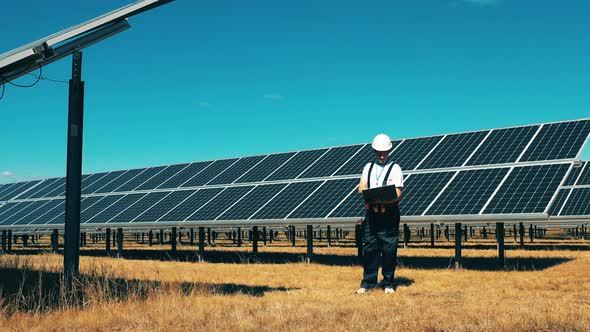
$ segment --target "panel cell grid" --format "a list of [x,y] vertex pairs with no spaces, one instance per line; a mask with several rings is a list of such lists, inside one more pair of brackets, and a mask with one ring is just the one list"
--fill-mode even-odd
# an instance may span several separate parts
[[[55,209],[49,212],[49,215],[45,215],[44,218],[50,220],[45,223],[46,225],[61,224],[65,224],[65,199],[62,205]],[[86,197],[81,199],[81,223],[84,223],[85,211],[91,206],[97,202],[103,199],[103,197]],[[41,223],[41,221],[35,221],[35,223]]]
[[[123,174],[117,178],[96,191],[95,193],[106,193],[128,191],[132,190],[138,184],[134,181],[144,173],[150,169],[145,168],[140,169],[132,169],[128,170]],[[141,184],[147,179],[143,178],[143,182],[140,178]],[[120,187],[125,186],[124,189]],[[128,188],[133,187],[132,189]]]
[[273,172],[293,156],[295,152],[289,153],[271,154],[264,160],[237,179],[234,183],[239,183],[258,182],[262,181],[269,175]]
[[484,212],[486,214],[527,213],[543,213],[564,177],[571,164],[555,164],[553,165],[530,166],[524,167],[516,167],[508,177],[494,197]]
[[573,216],[590,215],[590,188],[574,188],[572,192],[562,211],[561,216]]
[[[58,178],[54,178],[52,179],[48,179],[41,182],[40,184],[28,191],[19,196],[19,199],[26,199],[32,197],[32,195],[34,195],[38,192],[43,190],[51,186],[57,181],[60,179]],[[4,198],[12,198],[12,196],[10,197],[4,197],[0,198],[0,200],[4,200]],[[12,193],[15,189],[19,190],[15,188],[10,194],[12,195]],[[17,187],[21,189],[22,186]],[[27,183],[23,183],[24,186]]]
[[403,216],[421,215],[449,181],[455,173],[453,172],[440,172],[438,173],[431,173],[415,174],[408,178],[404,185],[405,185],[400,203],[400,211]]
[[340,206],[329,215],[330,218],[361,217],[365,215],[365,202],[361,195],[358,194],[358,185],[359,179],[356,179],[356,185],[353,192],[347,196]]
[[185,187],[202,186],[211,180],[211,179],[232,166],[238,159],[226,159],[224,160],[218,160],[214,161],[211,165],[201,172],[196,175],[185,183],[180,186]]
[[520,161],[526,161],[549,160],[575,158],[585,142],[590,132],[590,120],[583,120],[581,121],[566,122],[560,123],[546,124],[541,130]]
[[52,197],[47,195],[49,194],[59,190],[60,194],[62,190],[65,191],[65,178],[58,178],[49,185],[40,190],[39,190],[32,194],[27,197],[30,198],[35,198]]
[[586,163],[582,163],[578,168],[574,166],[566,179],[564,183],[564,186],[571,186],[575,184],[581,172],[584,168]]
[[65,213],[65,199],[57,199],[51,201],[55,202],[53,204],[54,207],[45,213],[41,215],[36,215],[36,218],[31,218],[30,225],[43,225],[47,223],[59,215]]
[[156,192],[146,194],[119,214],[110,220],[109,219],[109,223],[122,223],[131,221],[151,207],[165,197],[170,192]]
[[178,164],[174,165],[171,165],[136,188],[134,190],[147,190],[154,189],[161,185],[165,182],[172,178],[173,176],[177,174],[186,167],[189,165],[187,164]]
[[7,203],[9,204],[0,205],[0,222],[3,218],[2,217],[3,214],[7,213],[18,204],[16,203]]
[[248,157],[242,158],[229,168],[224,171],[207,183],[207,185],[226,184],[232,183],[241,176],[247,172],[266,156],[254,156],[252,157]]
[[273,185],[261,185],[255,188],[236,204],[222,214],[218,219],[221,220],[246,220],[251,216],[288,184],[275,184]]
[[152,167],[147,169],[139,174],[129,181],[123,184],[114,191],[118,192],[129,191],[135,190],[139,186],[143,184],[147,181],[161,172],[167,167],[165,166],[159,166],[157,167]]
[[590,162],[586,161],[585,163],[586,165],[576,184],[577,185],[590,185]]
[[128,194],[118,200],[112,205],[106,208],[92,218],[90,219],[88,223],[105,223],[110,221],[114,217],[126,209],[146,195],[144,192],[139,194]]
[[410,170],[415,168],[443,137],[444,136],[435,136],[433,137],[428,137],[405,140],[398,149],[397,149],[391,154],[390,159],[401,166],[402,169]]
[[512,128],[493,130],[486,140],[468,162],[467,165],[485,165],[515,162],[524,149],[533,137],[539,126],[528,126],[524,127]]
[[297,178],[304,178],[325,177],[330,176],[356,153],[360,149],[362,145],[355,145],[351,146],[332,148],[314,164]]
[[15,213],[6,218],[3,218],[2,223],[2,224],[6,225],[10,225],[13,224],[19,220],[32,213],[43,206],[44,205],[48,203],[48,201],[34,201],[32,202],[26,202],[29,204],[27,204],[21,209]]
[[181,191],[174,191],[172,192],[162,200],[148,209],[143,213],[133,220],[133,222],[145,222],[156,221],[164,215],[169,212],[177,205],[196,192],[195,190],[183,190]]
[[558,193],[558,195],[550,207],[548,214],[552,216],[557,216],[559,212],[562,207],[564,202],[568,195],[570,191],[570,189],[561,189]]
[[191,215],[198,209],[222,191],[225,188],[215,188],[211,189],[202,189],[197,191],[188,198],[168,212],[160,219],[157,221],[183,221]]
[[171,188],[177,188],[184,183],[200,172],[204,170],[208,166],[214,162],[211,161],[207,161],[205,162],[201,162],[191,163],[181,171],[167,180],[162,184],[157,187],[158,189]]
[[239,200],[255,187],[253,186],[245,186],[241,187],[234,187],[226,188],[223,192],[194,213],[187,219],[192,221],[209,220],[214,220],[222,213],[233,204]]
[[119,177],[123,175],[126,171],[115,171],[109,173],[98,180],[86,186],[83,186],[82,190],[82,194],[91,194],[95,192],[103,187],[112,181],[116,180]]
[[312,182],[302,182],[290,183],[287,188],[286,188],[259,211],[255,215],[250,218],[253,219],[283,219],[317,188],[317,187],[323,183],[322,181],[316,181]]
[[[363,168],[367,163],[371,162],[376,161],[376,155],[370,144],[365,144],[359,152],[355,155],[344,165],[334,174],[335,176],[346,175],[361,174]],[[402,142],[400,141],[393,141],[393,150]]]
[[489,131],[481,131],[479,132],[475,132],[460,134],[447,135],[444,139],[428,157],[424,161],[419,168],[422,169],[428,169],[452,167],[456,167],[461,166],[474,151],[476,147],[480,144]]
[[359,179],[344,179],[342,180],[334,180],[328,181],[323,185],[310,197],[292,213],[287,218],[324,218],[347,196],[354,187],[358,185]]
[[510,168],[498,168],[496,169],[487,169],[467,171],[461,171],[453,180],[437,200],[426,213],[428,215],[447,215],[470,214],[478,214],[507,173]]
[[11,216],[12,214],[16,213],[21,209],[27,206],[30,202],[20,202],[18,203],[10,203],[6,204],[1,207],[0,208],[0,224],[3,224],[3,221],[7,218]]
[[26,216],[15,222],[15,225],[25,225],[29,224],[33,222],[40,217],[44,215],[55,208],[60,204],[60,200],[48,200],[50,201],[45,201],[46,203],[32,213]]
[[0,198],[0,201],[4,200],[13,199],[21,199],[21,197],[16,197],[19,195],[30,189],[41,182],[41,180],[35,180],[37,181],[33,181],[27,182],[17,188],[11,191],[9,195],[7,191],[7,197],[4,197]]
[[92,218],[103,211],[123,197],[125,195],[109,195],[111,196],[91,197],[98,200],[95,203],[83,210],[81,208],[81,223],[85,223],[89,222]]
[[282,166],[275,172],[266,179],[266,181],[283,180],[290,179],[294,179],[327,151],[327,149],[323,149],[319,150],[314,150],[302,151],[298,153],[287,163]]

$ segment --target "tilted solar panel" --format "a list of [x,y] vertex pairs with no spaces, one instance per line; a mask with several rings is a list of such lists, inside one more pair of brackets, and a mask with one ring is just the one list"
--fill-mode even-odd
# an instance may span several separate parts
[[157,187],[158,189],[173,188],[177,188],[195,176],[209,167],[214,161],[206,161],[204,162],[198,162],[190,164],[181,171],[173,176],[162,184]]
[[404,140],[401,144],[391,155],[391,159],[395,162],[400,165],[403,170],[412,170],[429,154],[438,143],[442,140],[443,136],[435,136],[431,137],[428,137]]
[[533,141],[531,145],[522,157],[521,161],[549,160],[575,158],[586,141],[590,131],[590,120],[581,120],[579,121],[545,124]]
[[98,180],[86,186],[82,186],[82,194],[91,194],[96,192],[108,184],[112,182],[123,175],[126,171],[114,171],[107,174]]
[[88,222],[91,223],[108,223],[111,219],[115,217],[121,213],[129,207],[138,201],[147,194],[143,193],[138,194],[129,194],[125,195],[119,199],[114,203],[108,207],[102,210],[98,213],[90,218]]
[[485,210],[484,213],[489,214],[522,213],[543,213],[547,207],[569,168],[571,164],[555,164],[549,165],[515,167]]
[[571,186],[575,184],[580,174],[584,168],[586,163],[582,163],[579,167],[573,167],[564,184],[566,186]]
[[132,169],[128,170],[114,180],[108,183],[102,187],[96,190],[95,193],[101,193],[122,192],[130,190],[129,186],[125,188],[121,188],[121,186],[125,186],[128,183],[132,183],[130,187],[135,187],[133,180],[138,177],[142,174],[146,172],[152,173],[149,168],[142,168],[140,169]]
[[227,188],[222,192],[213,200],[203,205],[187,218],[186,220],[213,220],[234,204],[238,202],[252,190],[256,187],[253,186],[243,186],[239,187],[233,187]]
[[458,174],[429,209],[425,215],[448,215],[471,214],[478,214],[502,180],[508,172],[509,168],[496,168],[494,169],[486,169],[462,171]]
[[[348,161],[334,174],[336,176],[358,174],[361,174],[362,169],[368,162],[372,161],[376,161],[376,157],[374,152],[370,144],[366,144]],[[400,141],[392,141],[394,150],[400,143]]]
[[482,141],[488,133],[488,131],[482,131],[460,134],[446,135],[437,147],[420,165],[417,169],[427,169],[453,167],[462,166],[467,159],[475,150],[475,149]]
[[579,216],[590,215],[590,188],[576,188],[571,190],[572,192],[564,206],[561,212],[560,216]]
[[231,167],[223,171],[218,175],[213,177],[210,181],[205,184],[209,185],[224,184],[228,184],[232,183],[241,176],[246,173],[257,164],[263,160],[267,156],[254,156],[252,157],[248,157],[242,158],[238,161]]
[[354,145],[352,146],[348,146],[333,148],[326,153],[315,163],[301,174],[297,178],[310,178],[331,176],[335,172],[359,150],[363,145]]
[[161,185],[166,181],[170,179],[181,171],[190,164],[177,164],[175,165],[171,165],[167,167],[163,170],[146,181],[135,189],[138,190],[148,190],[157,188]]
[[400,202],[400,211],[402,216],[418,216],[424,213],[426,209],[451,179],[456,172],[438,172],[436,173],[431,173],[415,174],[409,177],[405,182],[401,201]]
[[226,211],[216,219],[223,220],[247,220],[251,216],[283,189],[288,185],[284,183],[283,184],[263,185],[258,186],[244,197],[236,204]]
[[213,178],[219,174],[225,171],[234,165],[240,158],[234,158],[236,159],[231,159],[217,160],[187,181],[180,186],[182,187],[186,187],[203,186]]
[[272,173],[279,168],[297,153],[292,152],[288,153],[272,154],[270,155],[258,164],[238,178],[235,182],[236,183],[258,182],[262,181]]
[[130,203],[118,214],[108,221],[110,223],[122,223],[129,222],[136,218],[140,214],[144,212],[151,207],[157,203],[162,199],[168,195],[168,192],[152,192],[154,193],[143,194],[136,200],[132,203]]
[[301,182],[291,183],[279,194],[271,200],[260,210],[250,219],[283,219],[294,209],[317,189],[324,181],[315,181],[313,182]]
[[359,181],[358,179],[344,179],[340,180],[328,180],[287,217],[291,219],[310,218],[324,218],[349,194],[352,189],[358,185]]
[[590,162],[588,161],[586,161],[583,169],[579,175],[576,185],[590,185]]
[[155,222],[167,213],[171,211],[175,206],[186,199],[197,191],[191,190],[183,190],[181,191],[175,191],[171,192],[163,199],[149,208],[145,211],[132,220],[132,222]]
[[540,126],[531,126],[501,129],[494,129],[488,137],[471,158],[466,165],[485,165],[507,163],[515,162],[524,149],[530,141]]
[[190,216],[198,209],[214,198],[225,189],[223,188],[214,188],[210,189],[204,189],[196,191],[190,196],[177,204],[173,203],[168,213],[167,213],[157,221],[182,221]]
[[570,189],[560,189],[557,197],[552,204],[548,212],[549,215],[554,216],[558,215],[562,207],[565,200],[569,195],[570,191]]
[[300,175],[301,173],[309,167],[325,153],[329,150],[327,149],[322,149],[318,150],[299,151],[290,161],[279,168],[266,179],[266,181],[283,180],[293,179]]

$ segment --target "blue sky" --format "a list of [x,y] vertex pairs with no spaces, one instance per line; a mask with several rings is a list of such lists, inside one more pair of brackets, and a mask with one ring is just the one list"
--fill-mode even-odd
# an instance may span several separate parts
[[[86,83],[84,160],[84,173],[366,142],[381,131],[400,138],[590,117],[590,38],[589,1],[459,0],[349,1],[177,1],[129,20],[133,28],[84,51],[83,79]],[[0,140],[3,146],[0,158],[0,182],[64,175],[66,150],[67,84],[43,81],[31,89],[18,89],[8,85],[0,107]],[[111,0],[89,1],[60,0],[48,1],[1,1],[2,24],[1,53],[132,2]],[[44,68],[43,76],[58,80],[69,79],[71,62],[69,58]],[[590,148],[585,149],[582,157],[590,160]],[[29,83],[34,77],[23,77],[18,83]]]

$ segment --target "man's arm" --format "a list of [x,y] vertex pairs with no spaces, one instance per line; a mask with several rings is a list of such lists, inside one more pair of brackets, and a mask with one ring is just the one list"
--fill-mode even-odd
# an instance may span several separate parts
[[361,179],[361,180],[358,187],[358,192],[361,196],[363,194],[363,190],[367,189],[367,182]]

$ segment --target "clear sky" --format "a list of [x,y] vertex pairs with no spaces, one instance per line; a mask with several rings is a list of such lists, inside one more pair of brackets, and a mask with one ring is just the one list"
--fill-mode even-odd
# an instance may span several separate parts
[[[402,138],[590,117],[590,1],[503,0],[298,1],[199,1],[179,0],[129,20],[133,28],[84,51],[83,79],[86,83],[84,160],[84,173],[368,142],[380,131]],[[4,99],[0,100],[0,182],[65,175],[67,100],[67,85],[43,80],[33,88],[23,89],[7,86]],[[122,6],[133,0],[33,0],[0,2],[2,16],[1,53]],[[44,68],[43,76],[56,80],[68,80],[72,61],[68,58]],[[29,76],[17,80],[23,85],[35,79]],[[581,158],[590,160],[590,148],[586,148]]]

